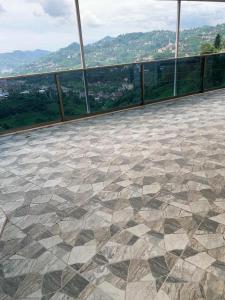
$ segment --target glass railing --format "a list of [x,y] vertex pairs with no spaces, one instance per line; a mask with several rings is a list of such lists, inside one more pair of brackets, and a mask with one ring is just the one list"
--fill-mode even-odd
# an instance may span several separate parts
[[161,101],[173,97],[174,93],[174,86],[175,64],[175,60],[169,60],[165,61],[160,61],[145,63],[144,66],[144,101],[147,103],[155,102],[156,101]]
[[13,79],[4,79],[0,80],[0,131],[4,131],[37,125],[45,123],[54,122],[61,120],[58,102],[58,97],[54,77],[53,75],[37,75],[39,76],[24,77]]
[[110,67],[94,69],[87,70],[87,75],[88,93],[91,113],[97,113],[109,111],[140,104],[141,85],[140,76],[140,65],[134,65],[129,65],[114,67]]
[[84,116],[87,112],[86,108],[85,93],[85,89],[83,79],[83,71],[70,71],[72,72],[68,72],[60,73],[58,76],[61,92],[62,102],[63,100],[64,116],[65,120],[78,117]]
[[178,60],[177,63],[177,96],[181,96],[189,94],[197,93],[201,91],[201,85],[202,81],[201,77],[202,67],[202,58],[200,57],[194,57],[192,58],[183,58]]
[[45,74],[4,78],[0,79],[0,133],[38,126],[45,124],[54,123],[100,113],[108,112],[117,110],[165,100],[177,97],[225,87],[225,54],[193,57],[147,62],[129,64],[106,67],[92,68],[67,71]]
[[205,82],[204,84],[205,90],[210,90],[218,88],[223,88],[225,85],[225,54],[223,53],[219,54],[213,55],[206,57],[205,70]]

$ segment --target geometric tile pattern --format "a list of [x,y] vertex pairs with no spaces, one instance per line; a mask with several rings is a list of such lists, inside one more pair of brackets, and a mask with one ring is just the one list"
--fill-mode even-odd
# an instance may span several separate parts
[[225,103],[225,90],[188,97],[174,101],[74,122],[7,136],[0,138],[0,207],[7,216],[7,222],[0,239],[0,299],[9,300],[70,300],[74,299],[101,300],[203,300],[225,300]]
[[0,206],[0,238],[3,231],[5,225],[7,221],[7,218],[4,212],[1,208]]

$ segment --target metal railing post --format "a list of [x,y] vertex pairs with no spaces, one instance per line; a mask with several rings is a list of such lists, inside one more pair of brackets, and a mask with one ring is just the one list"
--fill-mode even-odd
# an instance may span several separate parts
[[144,99],[145,95],[144,88],[145,90],[145,86],[144,82],[145,84],[144,77],[144,65],[142,62],[141,67],[141,71],[140,69],[141,75],[140,73],[141,79],[141,105],[144,105]]
[[85,55],[83,39],[82,30],[81,20],[80,13],[79,0],[74,0],[75,2],[76,13],[77,21],[78,32],[79,36],[80,50],[81,61],[81,65],[83,69],[83,77],[85,96],[86,108],[88,115],[90,112],[90,108],[88,94],[88,85],[86,73],[86,66]]
[[205,87],[205,74],[206,60],[206,56],[202,56],[201,59],[201,85],[200,92],[203,93],[204,93]]
[[90,114],[90,107],[89,100],[88,91],[88,87],[87,74],[86,69],[83,69],[83,78],[84,86],[85,98],[87,113]]
[[64,107],[63,98],[61,86],[58,74],[56,74],[54,75],[55,79],[55,80],[57,92],[59,103],[59,105],[61,117],[62,122],[65,121]]
[[174,61],[174,87],[173,94],[175,98],[177,95],[177,58],[175,58]]
[[177,60],[179,56],[179,50],[180,32],[180,26],[181,8],[181,0],[177,0],[177,17],[176,34],[176,39],[175,52],[175,56],[174,73],[174,96],[177,96]]

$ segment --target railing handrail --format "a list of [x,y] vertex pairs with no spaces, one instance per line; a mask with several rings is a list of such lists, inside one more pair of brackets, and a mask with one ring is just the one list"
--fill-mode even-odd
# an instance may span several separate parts
[[103,69],[129,66],[145,64],[149,64],[159,62],[175,61],[176,60],[178,61],[184,59],[200,58],[205,57],[215,56],[223,54],[225,54],[225,52],[219,52],[221,53],[216,53],[200,55],[190,56],[183,56],[178,58],[158,59],[128,63],[120,64],[109,65],[97,66],[83,68],[69,69],[62,70],[56,71],[46,72],[27,74],[15,75],[3,77],[0,76],[0,80],[9,80],[27,78],[39,76],[61,74],[75,72],[82,72],[86,70],[96,70]]

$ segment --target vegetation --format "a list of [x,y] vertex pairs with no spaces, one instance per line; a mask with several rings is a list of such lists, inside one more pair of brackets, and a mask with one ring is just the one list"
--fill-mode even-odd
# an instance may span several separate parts
[[215,52],[215,48],[212,44],[208,43],[205,43],[201,45],[201,55],[208,54],[216,53]]
[[[175,41],[176,35],[174,31],[156,30],[149,32],[139,32],[120,35],[116,37],[106,37],[101,40],[91,44],[85,45],[86,62],[88,66],[98,66],[145,61],[156,59],[170,58],[174,57],[175,47]],[[37,73],[69,69],[80,68],[80,49],[79,44],[74,43],[55,52],[35,52],[32,59],[32,53],[20,52],[0,54],[0,75],[4,76],[20,74]],[[206,54],[216,52],[221,52],[220,48],[224,49],[224,43],[220,37],[225,35],[225,24],[214,26],[205,26],[193,29],[181,31],[180,38],[180,48],[179,52],[181,57],[197,55],[202,53]],[[215,38],[218,33],[216,42]]]
[[30,51],[21,51],[17,50],[13,52],[9,53],[0,53],[0,74],[5,75],[9,74],[13,74],[14,70],[16,69],[21,70],[21,73],[23,73],[23,67],[27,66],[44,57],[48,55],[50,52],[45,50],[41,50],[37,49],[38,50]]
[[217,34],[214,42],[214,48],[217,49],[221,49],[221,38],[220,34]]
[[[0,131],[53,121],[61,119],[56,86],[53,75],[43,75],[20,79],[8,80],[0,79]],[[137,104],[141,102],[140,66],[136,65],[87,70],[88,93],[88,99],[92,113],[101,112]],[[105,63],[125,62],[133,59],[135,55],[137,61],[147,59],[146,53],[151,48],[152,58],[161,58],[168,57],[173,50],[172,45],[175,33],[167,32],[137,33],[120,36],[116,38],[107,37],[103,40],[85,47],[89,65],[96,60],[101,64]],[[174,95],[174,60],[153,62],[145,65],[145,102],[152,102],[166,99]],[[61,84],[64,105],[65,117],[69,119],[87,114],[83,80],[83,75],[81,71],[59,73],[59,77]],[[221,53],[225,50],[225,43],[216,26],[217,34],[199,48],[202,54],[218,53],[218,55],[208,56],[205,73],[205,89],[224,87],[225,83],[225,54]],[[201,91],[201,57],[189,57],[178,60],[177,68],[177,94],[181,95]],[[29,65],[30,70],[37,72],[45,70],[45,66],[49,68],[48,64],[57,65],[59,69],[65,66],[69,68],[72,60],[79,62],[79,44],[73,44],[54,53],[48,53],[38,59],[39,64],[35,63]],[[196,43],[200,29],[196,29],[192,46]],[[212,29],[207,27],[203,29],[209,38]],[[188,36],[185,30],[181,36],[181,41]],[[144,44],[150,37],[155,41],[150,44]],[[156,47],[160,47],[161,51],[155,51]],[[135,52],[130,50],[136,45]],[[181,52],[185,50],[182,45]],[[99,53],[99,49],[104,52]]]
[[[61,119],[57,94],[54,79],[52,75],[45,75],[41,76],[36,76],[18,80],[0,80],[0,131],[53,121]],[[140,70],[139,66],[131,66],[104,68],[87,71],[87,77],[89,94],[88,98],[92,113],[106,111],[137,104],[141,102],[141,93]],[[151,102],[162,100],[173,96],[174,90],[174,60],[169,61],[160,61],[151,63],[145,65],[145,102]],[[86,114],[86,106],[83,81],[83,76],[81,71],[75,71],[60,74],[60,79],[63,97],[65,114],[66,118],[74,118]],[[200,91],[201,87],[201,57],[179,59],[177,67],[177,95],[183,95]],[[225,53],[207,57],[205,84],[206,89],[222,87],[225,85]]]
[[213,43],[203,43],[201,46],[201,55],[207,54],[218,53],[225,52],[225,42],[224,40],[223,42],[220,34],[217,34]]
[[[7,90],[8,95],[4,97],[0,97],[0,131],[2,131],[14,128],[30,126],[34,124],[38,124],[61,119],[59,108],[59,103],[56,91],[56,87],[52,76],[46,75],[41,76],[36,76],[20,80],[4,80],[0,81],[0,89],[2,92]],[[127,67],[96,70],[87,72],[89,88],[89,101],[92,113],[97,112],[106,111],[135,104],[140,102],[140,76],[139,69],[134,66]],[[84,93],[83,76],[81,71],[60,74],[60,79],[63,97],[65,116],[66,118],[77,117],[86,114],[86,105]]]

